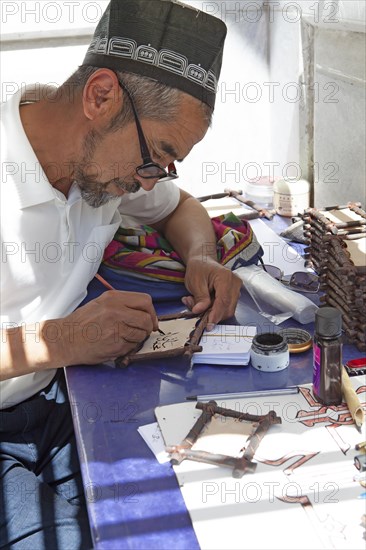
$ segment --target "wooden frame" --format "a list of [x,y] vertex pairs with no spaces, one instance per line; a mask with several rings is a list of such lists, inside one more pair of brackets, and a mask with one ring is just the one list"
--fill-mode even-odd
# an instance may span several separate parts
[[135,350],[128,354],[117,358],[115,361],[115,366],[119,368],[125,368],[132,362],[184,356],[190,359],[193,353],[202,351],[202,346],[198,345],[198,343],[207,324],[210,309],[200,316],[189,311],[162,315],[158,316],[158,320],[161,321],[180,319],[198,318],[199,320],[193,333],[190,338],[188,343],[181,347],[164,351],[156,352],[137,353],[143,347],[143,343],[136,346]]
[[[251,473],[255,471],[256,467],[256,463],[252,462],[255,453],[263,437],[272,424],[281,424],[281,420],[272,409],[267,415],[256,415],[248,414],[225,408],[218,407],[216,401],[211,401],[207,403],[198,402],[195,407],[203,412],[185,438],[179,445],[174,445],[166,448],[166,450],[171,456],[171,461],[172,465],[179,465],[184,459],[232,468],[232,476],[235,478],[241,478],[246,473]],[[197,440],[205,428],[211,421],[214,415],[235,418],[239,420],[258,424],[254,431],[248,438],[245,450],[241,456],[237,457],[197,450],[192,450],[192,446]]]

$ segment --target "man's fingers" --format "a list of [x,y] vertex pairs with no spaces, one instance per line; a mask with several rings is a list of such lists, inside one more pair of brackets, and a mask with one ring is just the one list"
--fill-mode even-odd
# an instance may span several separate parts
[[104,309],[108,310],[111,316],[113,316],[115,321],[122,322],[133,328],[139,328],[149,332],[158,329],[158,322],[156,312],[153,306],[151,298],[149,295],[142,293],[115,291],[108,291],[96,299]]
[[242,285],[241,281],[237,276],[232,276],[230,281],[230,285],[226,284],[218,284],[215,290],[215,296],[209,317],[208,322],[216,324],[223,319],[231,317],[235,314],[236,305],[239,298]]
[[199,314],[204,312],[210,307],[211,303],[211,298],[209,297],[201,299],[200,300],[196,302],[192,309],[192,312],[195,313]]
[[218,297],[214,299],[211,311],[208,318],[208,323],[212,324],[216,324],[222,320],[230,317],[234,315],[235,310],[235,306],[231,307],[226,300],[222,300]]
[[130,292],[118,291],[107,291],[94,300],[98,303],[103,303],[108,309],[113,310],[117,309],[122,313],[125,307],[137,311],[144,311],[151,316],[152,320],[156,320],[156,313],[150,296],[144,293]]
[[194,300],[192,296],[184,296],[186,297],[182,297],[181,302],[191,311],[195,304]]
[[207,310],[210,306],[211,305],[211,301],[210,297],[205,297],[197,300],[195,297],[191,296],[187,296],[182,298],[182,301],[184,305],[194,313],[200,314]]
[[123,341],[131,343],[138,343],[143,341],[149,336],[149,332],[140,328],[132,327],[134,326],[129,326],[122,322],[118,323],[118,329],[116,334],[117,338],[120,342]]
[[107,360],[111,357],[116,357],[131,352],[150,335],[153,330],[158,328],[157,317],[150,295],[123,291],[111,291],[106,292],[101,296],[79,308],[69,315],[65,323],[64,346],[67,353],[67,364],[93,364]]

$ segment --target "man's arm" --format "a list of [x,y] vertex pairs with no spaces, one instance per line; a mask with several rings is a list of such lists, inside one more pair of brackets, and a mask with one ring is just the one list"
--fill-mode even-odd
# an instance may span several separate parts
[[180,194],[180,200],[177,207],[170,216],[158,223],[154,224],[154,228],[164,234],[186,264],[186,273],[185,284],[192,296],[183,299],[185,304],[197,313],[203,312],[212,304],[212,311],[209,318],[209,322],[214,324],[233,315],[239,297],[242,281],[228,269],[218,263],[216,251],[216,240],[211,221],[204,207],[193,197],[181,189]]
[[80,364],[96,364],[114,359],[119,356],[130,352],[154,330],[158,329],[157,318],[150,296],[142,293],[115,291],[108,291],[91,301],[64,318],[44,321],[1,330],[1,354],[0,381],[38,371]]

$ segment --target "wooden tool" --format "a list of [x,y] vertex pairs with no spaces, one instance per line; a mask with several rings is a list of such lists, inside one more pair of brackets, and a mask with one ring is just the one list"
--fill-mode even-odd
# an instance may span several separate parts
[[272,210],[268,210],[250,200],[244,199],[242,195],[242,190],[236,191],[226,187],[225,191],[228,195],[233,197],[240,202],[254,209],[259,213],[260,217],[264,217],[270,221],[273,217],[276,211]]

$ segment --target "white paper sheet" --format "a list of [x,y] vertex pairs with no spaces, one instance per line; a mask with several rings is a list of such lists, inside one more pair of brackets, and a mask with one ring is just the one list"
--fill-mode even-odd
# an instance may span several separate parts
[[198,317],[186,319],[178,319],[163,321],[159,321],[159,328],[163,331],[164,335],[157,332],[152,332],[148,339],[144,343],[141,349],[136,353],[138,354],[153,353],[175,349],[182,347],[186,344],[190,337],[191,332],[194,330]]
[[170,461],[170,456],[165,450],[165,445],[163,437],[157,421],[148,425],[140,426],[137,430],[155,456],[159,463],[164,463]]
[[230,365],[244,366],[248,364],[250,357],[250,350],[253,338],[256,333],[256,327],[251,326],[233,325],[217,325],[211,332],[204,331],[199,343],[203,347],[202,352],[192,354],[192,363],[196,364],[200,363]]
[[[240,479],[233,479],[230,469],[186,460],[174,467],[201,549],[287,549],[326,548],[364,550],[364,529],[361,523],[365,508],[364,488],[354,479],[359,473],[354,464],[354,457],[360,452],[355,450],[355,444],[366,439],[365,431],[360,435],[354,425],[346,404],[335,407],[322,406],[314,400],[310,386],[302,386],[299,394],[292,395],[220,401],[217,405],[254,414],[265,414],[274,409],[282,419],[282,424],[272,426],[262,441],[254,458],[257,468],[254,474],[246,474]],[[156,408],[155,414],[167,445],[180,444],[202,412],[195,408],[195,403],[190,402]],[[351,379],[365,408],[366,376]]]
[[256,236],[264,251],[263,260],[265,264],[273,265],[282,270],[285,275],[289,275],[297,271],[308,271],[305,267],[305,263],[303,258],[292,245],[288,243],[274,232],[266,223],[259,219],[249,221]]

